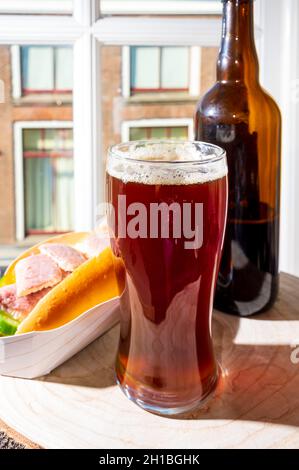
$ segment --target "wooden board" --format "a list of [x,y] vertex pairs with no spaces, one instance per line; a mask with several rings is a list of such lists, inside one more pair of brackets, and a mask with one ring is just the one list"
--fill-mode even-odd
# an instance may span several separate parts
[[115,384],[113,366],[119,331],[117,326],[46,377],[34,381],[0,377],[0,418],[12,428],[43,447],[52,448],[223,448],[299,448],[299,364],[291,362],[291,354],[296,360],[296,352],[292,346],[299,345],[299,279],[282,274],[279,300],[271,311],[250,319],[243,319],[218,313],[214,313],[213,334],[218,356],[224,370],[224,375],[214,398],[208,402],[202,410],[185,419],[172,419],[155,416],[140,409],[126,398]]
[[0,449],[24,449],[22,448],[34,449],[41,448],[36,444],[35,444],[9,427],[0,419]]

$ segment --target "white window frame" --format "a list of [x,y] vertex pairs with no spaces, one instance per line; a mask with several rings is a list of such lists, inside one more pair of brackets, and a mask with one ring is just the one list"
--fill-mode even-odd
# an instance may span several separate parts
[[25,237],[25,214],[24,171],[23,144],[23,130],[28,129],[50,129],[73,128],[73,121],[60,121],[19,121],[14,123],[14,156],[15,188],[15,198],[16,220],[16,239],[21,242]]
[[182,2],[179,0],[174,0],[166,2],[161,1],[153,2],[152,0],[142,1],[142,3],[138,0],[129,0],[125,2],[117,1],[101,0],[102,8],[104,14],[116,14],[120,15],[133,14],[158,14],[162,15],[175,14],[179,15],[206,14],[221,14],[221,4],[218,0],[212,1],[186,1]]
[[12,45],[11,48],[11,68],[12,90],[12,95],[13,99],[17,99],[21,98],[22,94],[21,70],[21,61],[20,46],[18,45]]
[[260,75],[262,84],[278,103],[282,113],[283,124],[282,145],[281,205],[280,234],[280,270],[299,276],[299,193],[299,163],[298,159],[299,151],[299,73],[298,50],[296,46],[299,42],[299,0],[260,0],[256,2],[256,23],[262,34],[259,34],[257,43],[261,68]]
[[[101,73],[101,59],[100,50],[102,46],[157,45],[219,46],[221,34],[221,19],[215,15],[198,17],[175,17],[110,16],[101,17],[99,0],[73,0],[73,15],[27,15],[24,21],[24,16],[15,14],[0,15],[0,44],[73,44],[74,58],[73,115],[74,119],[74,168],[75,190],[75,230],[89,230],[96,224],[96,204],[104,198],[103,188],[99,183],[103,178],[103,158],[101,146],[102,124],[101,82],[99,78]],[[299,39],[298,10],[298,0],[256,0],[255,4],[257,23],[259,27],[258,46],[260,57],[262,82],[280,104],[284,121],[282,179],[281,266],[287,272],[299,275],[299,220],[297,216],[299,209],[299,165],[297,156],[299,152],[299,135],[297,131],[299,125],[298,100],[293,98],[294,86],[298,87],[299,70],[296,45]],[[0,4],[7,6],[6,13],[11,13],[13,0],[1,0]]]
[[38,2],[33,0],[27,0],[25,3],[24,0],[0,0],[0,13],[5,14],[29,14],[27,13],[36,14],[71,14],[73,9],[72,0],[57,0],[53,1],[43,0]]
[[[201,47],[197,46],[190,46],[189,49],[190,58],[189,63],[189,87],[188,94],[195,97],[199,96],[201,83],[200,82],[201,77],[200,73],[201,53]],[[124,98],[128,99],[132,96],[131,89],[131,57],[130,50],[131,46],[122,46],[122,94]],[[148,92],[153,94],[157,93],[154,88],[153,90]]]
[[183,127],[183,126],[188,128],[188,139],[193,141],[194,131],[194,126],[192,118],[162,118],[158,119],[149,119],[131,120],[123,121],[121,125],[121,136],[122,142],[127,142],[130,138],[130,131],[132,128],[151,127]]

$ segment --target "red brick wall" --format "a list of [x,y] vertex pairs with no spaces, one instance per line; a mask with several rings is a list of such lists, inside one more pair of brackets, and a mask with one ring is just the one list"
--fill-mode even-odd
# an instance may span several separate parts
[[58,107],[52,106],[19,106],[13,108],[12,113],[12,117],[13,121],[34,121],[43,120],[47,121],[56,120],[63,120],[72,121],[73,118],[72,113],[72,106],[62,106]]
[[14,240],[15,227],[14,208],[14,172],[13,159],[12,136],[12,115],[11,92],[11,75],[10,52],[10,47],[0,46],[0,79],[4,81],[5,103],[0,103],[0,243],[11,242]]

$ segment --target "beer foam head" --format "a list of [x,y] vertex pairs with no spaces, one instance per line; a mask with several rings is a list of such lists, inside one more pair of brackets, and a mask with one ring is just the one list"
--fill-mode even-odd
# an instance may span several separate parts
[[203,183],[215,180],[224,177],[227,173],[227,165],[224,151],[219,147],[209,144],[198,142],[151,141],[145,142],[140,142],[136,141],[118,145],[111,148],[109,154],[107,164],[107,172],[125,183],[129,183],[174,185],[193,184]]

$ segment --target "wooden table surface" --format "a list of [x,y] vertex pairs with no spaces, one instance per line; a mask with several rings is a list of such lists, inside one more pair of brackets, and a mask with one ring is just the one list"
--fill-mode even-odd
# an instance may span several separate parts
[[[0,419],[13,429],[14,438],[20,434],[35,443],[46,448],[299,448],[299,353],[295,348],[299,343],[299,279],[283,274],[281,278],[280,298],[270,312],[248,319],[235,317],[215,312],[213,323],[213,334],[215,345],[224,373],[214,397],[199,411],[182,419],[174,419],[159,417],[142,410],[128,400],[114,383],[113,366],[119,332],[118,325],[50,374],[37,380],[28,380],[0,377]],[[30,447],[32,443],[26,441],[26,445]]]

